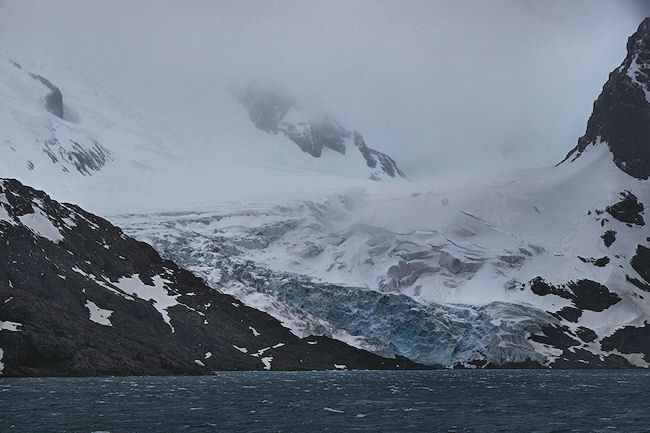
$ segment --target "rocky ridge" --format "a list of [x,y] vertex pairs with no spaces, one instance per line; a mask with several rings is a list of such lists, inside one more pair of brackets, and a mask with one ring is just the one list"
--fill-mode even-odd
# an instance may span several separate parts
[[150,246],[127,237],[120,229],[74,205],[56,203],[44,193],[25,186],[14,180],[0,179],[0,242],[3,246],[0,256],[0,375],[13,376],[210,374],[214,370],[279,370],[420,368],[417,364],[401,358],[387,359],[326,337],[312,336],[298,338],[271,316],[244,305],[234,297],[216,292],[197,277],[168,260],[163,260]]
[[593,112],[588,122],[585,135],[578,140],[578,145],[568,153],[565,160],[575,160],[590,146],[606,143],[614,157],[614,161],[620,169],[632,176],[641,179],[647,179],[650,175],[650,18],[646,18],[640,25],[637,31],[629,39],[627,45],[627,55],[621,65],[610,73],[608,81],[604,85],[602,92],[594,103]]

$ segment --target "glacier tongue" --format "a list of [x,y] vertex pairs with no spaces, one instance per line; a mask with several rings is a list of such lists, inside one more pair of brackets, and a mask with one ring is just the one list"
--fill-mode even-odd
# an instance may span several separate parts
[[[530,359],[543,363],[545,359],[526,338],[530,334],[540,333],[544,326],[559,324],[558,320],[549,314],[528,306],[497,302],[481,306],[440,304],[432,302],[419,302],[405,295],[314,282],[304,277],[284,275],[258,269],[250,265],[235,265],[232,271],[234,277],[262,293],[274,295],[279,300],[316,315],[346,329],[353,335],[366,335],[388,344],[395,353],[425,364],[450,366],[470,360],[481,360],[485,364],[522,363]],[[373,352],[378,348],[366,344],[358,346]]]
[[[270,270],[254,263],[242,252],[247,249],[261,250],[299,226],[299,222],[287,220],[258,227],[254,236],[229,238],[220,227],[233,222],[268,220],[268,213],[236,212],[230,215],[211,215],[199,214],[154,216],[152,220],[133,216],[117,218],[127,232],[152,244],[163,254],[198,274],[219,291],[233,295],[249,306],[268,312],[299,336],[326,335],[384,356],[398,354],[423,363],[449,367],[475,360],[482,365],[491,364],[522,363],[532,359],[542,364],[548,361],[536,344],[528,340],[527,336],[541,332],[543,327],[558,324],[558,320],[549,314],[533,307],[504,302],[493,302],[482,305],[445,304],[413,298],[393,291],[381,291],[325,283],[299,274]],[[229,229],[235,232],[242,226],[236,225]],[[288,208],[281,208],[286,212],[292,213]]]

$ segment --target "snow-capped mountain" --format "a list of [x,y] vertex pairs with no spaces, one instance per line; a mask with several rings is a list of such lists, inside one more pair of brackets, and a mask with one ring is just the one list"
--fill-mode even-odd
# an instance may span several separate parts
[[306,336],[299,339],[269,315],[243,305],[233,297],[218,293],[205,285],[203,281],[170,261],[164,260],[148,245],[125,236],[120,229],[74,205],[58,203],[42,192],[29,188],[14,180],[0,179],[0,241],[3,247],[0,257],[0,375],[15,376],[186,374],[209,374],[214,370],[277,370],[418,368],[407,359],[386,359],[325,337]]
[[[246,100],[226,89],[216,97],[213,105],[197,107],[189,103],[183,108],[191,116],[208,118],[200,134],[194,134],[185,118],[162,119],[128,99],[120,100],[105,83],[97,83],[91,78],[77,76],[73,71],[58,68],[47,61],[18,63],[9,58],[0,57],[0,153],[0,176],[16,179],[45,190],[58,200],[73,202],[101,214],[153,209],[166,210],[201,206],[215,201],[285,197],[289,184],[297,194],[315,190],[330,191],[346,187],[368,185],[373,180],[390,180],[404,176],[392,158],[367,146],[360,134],[341,127],[329,117],[311,117],[293,101],[281,107],[272,106],[274,93],[248,91]],[[260,123],[263,116],[281,116],[267,128]]]
[[[561,165],[458,184],[409,184],[336,195],[326,200],[290,202],[275,206],[242,206],[210,212],[191,212],[114,218],[129,233],[152,244],[155,248],[205,278],[211,285],[275,316],[299,335],[317,327],[326,336],[341,328],[358,338],[355,344],[382,353],[389,350],[423,363],[451,366],[639,367],[650,367],[650,233],[645,212],[650,196],[647,180],[650,166],[650,94],[647,80],[650,55],[650,17],[629,40],[627,58],[611,75],[596,103],[585,134]],[[271,118],[273,126],[286,117],[285,113]],[[372,337],[373,347],[364,344]]]

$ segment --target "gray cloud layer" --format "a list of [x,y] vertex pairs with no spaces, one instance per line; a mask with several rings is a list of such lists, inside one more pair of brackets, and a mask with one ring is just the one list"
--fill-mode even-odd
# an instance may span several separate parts
[[318,102],[348,126],[359,129],[373,145],[392,154],[413,177],[491,173],[514,167],[549,166],[562,158],[583,132],[593,103],[609,73],[624,57],[626,40],[650,10],[646,1],[553,0],[431,1],[226,1],[122,0],[100,1],[9,1],[0,2],[0,48],[11,53],[46,53],[49,58],[87,74],[94,75],[178,125],[186,124],[193,130],[187,136],[198,140],[210,137],[210,113],[218,103],[218,90],[227,84],[256,79],[278,83],[301,97]]

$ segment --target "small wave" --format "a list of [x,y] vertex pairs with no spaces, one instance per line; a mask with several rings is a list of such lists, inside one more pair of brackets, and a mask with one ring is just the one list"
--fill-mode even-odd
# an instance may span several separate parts
[[324,410],[329,412],[338,413],[344,413],[344,411],[331,408],[327,407],[324,407]]

